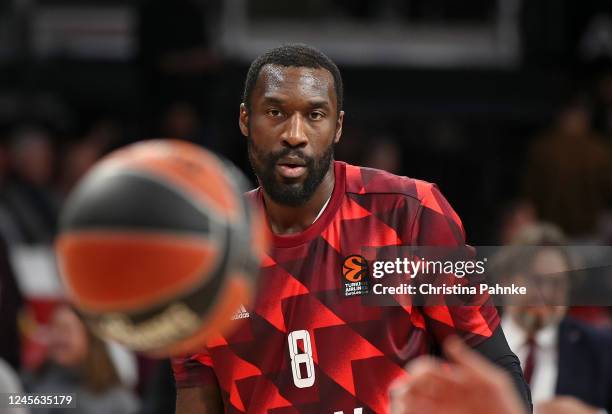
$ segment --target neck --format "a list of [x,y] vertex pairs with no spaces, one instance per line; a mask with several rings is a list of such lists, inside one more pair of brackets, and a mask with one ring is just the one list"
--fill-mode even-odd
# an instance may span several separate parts
[[272,231],[277,234],[287,234],[298,233],[304,230],[312,224],[327,201],[331,196],[334,187],[335,179],[333,162],[325,176],[309,200],[303,204],[296,207],[279,204],[272,200],[264,190],[263,195],[266,214]]

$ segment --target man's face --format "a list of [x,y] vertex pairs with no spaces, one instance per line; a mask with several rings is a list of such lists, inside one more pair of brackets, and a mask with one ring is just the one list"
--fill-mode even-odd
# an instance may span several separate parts
[[528,295],[520,298],[526,302],[524,306],[509,306],[507,310],[514,318],[516,322],[528,332],[533,333],[551,324],[556,323],[564,316],[567,308],[563,304],[567,301],[569,279],[568,274],[570,268],[566,258],[556,248],[546,248],[537,253],[531,265],[530,275],[521,277],[517,275],[513,278],[519,286],[527,286]]
[[253,169],[266,193],[277,203],[290,206],[298,206],[309,200],[331,167],[334,145],[339,141],[342,128],[343,112],[337,113],[337,101],[332,74],[326,70],[301,67],[286,67],[274,65],[264,65],[251,95],[250,110],[243,103],[240,113],[240,127],[242,132],[248,139],[249,158]]

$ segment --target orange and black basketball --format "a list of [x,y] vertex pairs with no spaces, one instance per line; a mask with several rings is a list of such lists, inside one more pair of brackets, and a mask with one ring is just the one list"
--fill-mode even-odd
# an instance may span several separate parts
[[176,140],[153,140],[134,144],[114,152],[100,161],[81,181],[68,199],[61,216],[61,228],[56,247],[61,275],[72,301],[96,332],[136,350],[159,355],[171,355],[191,351],[213,334],[225,329],[230,322],[232,314],[252,297],[261,252],[265,247],[265,234],[261,215],[253,210],[242,195],[244,179],[236,168],[209,152],[193,144]]

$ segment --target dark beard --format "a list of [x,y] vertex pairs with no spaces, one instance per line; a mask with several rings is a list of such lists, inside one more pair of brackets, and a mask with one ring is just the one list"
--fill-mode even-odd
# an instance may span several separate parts
[[[312,196],[325,176],[329,169],[334,155],[334,145],[333,143],[328,147],[320,158],[314,158],[305,156],[301,150],[293,148],[285,148],[282,150],[274,153],[264,154],[254,143],[250,136],[248,139],[248,153],[251,166],[261,185],[270,198],[275,202],[279,204],[294,207],[305,204]],[[298,157],[304,161],[307,172],[305,180],[301,183],[288,184],[278,181],[275,175],[275,170],[278,160],[288,155]]]

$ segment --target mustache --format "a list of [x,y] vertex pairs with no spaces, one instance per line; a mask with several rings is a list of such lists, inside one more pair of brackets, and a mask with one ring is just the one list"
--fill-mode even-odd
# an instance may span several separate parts
[[314,164],[314,159],[304,154],[301,150],[293,148],[285,148],[281,150],[270,154],[269,154],[267,162],[271,166],[275,165],[280,159],[285,157],[289,157],[289,156],[301,159],[305,164],[308,168]]

